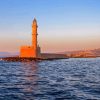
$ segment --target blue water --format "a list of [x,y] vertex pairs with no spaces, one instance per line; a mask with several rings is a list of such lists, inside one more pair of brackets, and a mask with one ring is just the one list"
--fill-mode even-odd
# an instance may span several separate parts
[[100,100],[100,58],[74,58],[72,59],[54,60],[50,61],[32,62],[10,62],[0,61],[0,100]]

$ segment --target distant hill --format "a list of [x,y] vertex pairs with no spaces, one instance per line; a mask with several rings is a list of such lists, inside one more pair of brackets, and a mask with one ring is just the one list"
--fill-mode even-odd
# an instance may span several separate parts
[[91,50],[91,52],[95,55],[100,57],[100,48],[98,49]]
[[61,52],[61,54],[66,54],[70,57],[100,57],[100,48],[92,50],[83,50],[73,51],[69,51]]
[[11,53],[9,52],[0,52],[0,57],[12,57],[20,55],[19,54],[18,52]]

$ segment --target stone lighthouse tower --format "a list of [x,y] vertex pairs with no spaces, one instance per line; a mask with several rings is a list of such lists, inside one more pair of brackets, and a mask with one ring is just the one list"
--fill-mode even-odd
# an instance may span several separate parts
[[37,22],[35,18],[34,19],[32,25],[32,46],[34,50],[34,57],[37,57],[38,54],[37,49],[37,29],[38,25],[37,27]]
[[34,19],[32,23],[32,42],[31,46],[22,46],[20,50],[20,57],[31,58],[29,57],[33,58],[37,58],[40,57],[41,54],[40,51],[41,53],[40,48],[37,42],[37,29],[38,25],[37,27],[37,22],[35,18]]

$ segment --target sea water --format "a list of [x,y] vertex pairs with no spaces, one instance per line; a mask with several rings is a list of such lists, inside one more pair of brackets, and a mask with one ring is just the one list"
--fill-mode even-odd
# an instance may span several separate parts
[[34,61],[30,62],[10,62],[0,61],[0,100],[100,100],[100,58],[72,58],[70,59],[66,59],[56,60],[35,62]]

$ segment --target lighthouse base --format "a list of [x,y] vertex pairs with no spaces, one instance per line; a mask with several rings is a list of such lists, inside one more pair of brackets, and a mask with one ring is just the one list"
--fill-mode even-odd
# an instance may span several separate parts
[[22,48],[21,46],[20,53],[20,57],[25,57],[30,58],[31,57],[36,58],[36,53],[34,52],[34,48],[30,46],[23,46]]

